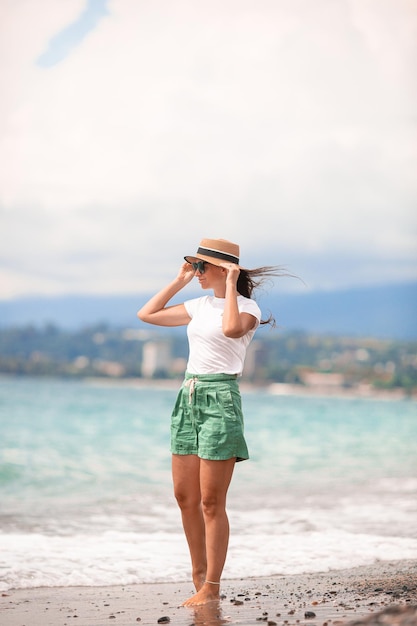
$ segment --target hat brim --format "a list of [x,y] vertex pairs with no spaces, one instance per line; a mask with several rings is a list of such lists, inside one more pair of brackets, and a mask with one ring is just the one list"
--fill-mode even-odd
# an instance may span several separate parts
[[[183,258],[189,263],[197,262],[201,260],[209,263],[216,266],[223,267],[230,263],[229,261],[208,256],[199,254],[186,256]],[[240,269],[244,269],[243,267],[236,263],[232,263]]]

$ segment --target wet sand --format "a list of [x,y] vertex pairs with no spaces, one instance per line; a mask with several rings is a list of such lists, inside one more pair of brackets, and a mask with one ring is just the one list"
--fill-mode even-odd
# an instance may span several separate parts
[[108,624],[123,626],[165,623],[174,626],[219,626],[226,623],[244,626],[264,623],[268,626],[338,626],[349,624],[377,624],[409,626],[417,625],[417,560],[396,562],[381,562],[370,566],[318,574],[233,580],[224,580],[221,601],[194,608],[184,608],[179,604],[193,593],[191,583],[169,583],[103,587],[76,587],[11,590],[0,595],[0,623],[5,626],[101,626]]

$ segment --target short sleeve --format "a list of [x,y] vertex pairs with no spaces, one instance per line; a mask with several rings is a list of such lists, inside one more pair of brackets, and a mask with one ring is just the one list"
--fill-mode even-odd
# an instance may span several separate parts
[[184,305],[187,312],[190,317],[193,318],[197,310],[199,302],[202,298],[193,298],[195,299],[188,300],[184,302]]
[[239,312],[243,313],[247,313],[255,317],[257,321],[255,328],[258,327],[260,322],[262,313],[259,307],[255,301],[241,296],[238,300],[238,304]]

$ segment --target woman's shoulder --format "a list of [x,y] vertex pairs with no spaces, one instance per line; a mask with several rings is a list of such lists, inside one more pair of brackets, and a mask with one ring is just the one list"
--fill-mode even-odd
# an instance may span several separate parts
[[238,302],[239,310],[245,312],[252,314],[256,317],[260,318],[261,314],[261,310],[256,301],[250,298],[240,295],[238,297]]
[[184,302],[184,305],[188,313],[190,314],[194,312],[204,306],[208,301],[210,297],[210,296],[205,295],[198,297],[189,299]]
[[190,303],[197,304],[201,304],[207,302],[211,297],[212,296],[204,295],[203,296],[199,296],[194,298],[191,298],[185,301],[185,304]]

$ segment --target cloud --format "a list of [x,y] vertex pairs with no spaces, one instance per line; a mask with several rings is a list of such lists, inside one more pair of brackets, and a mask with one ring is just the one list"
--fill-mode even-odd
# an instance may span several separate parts
[[76,46],[96,27],[101,18],[107,14],[107,4],[108,0],[88,0],[87,5],[84,10],[75,21],[67,26],[50,40],[47,48],[43,54],[37,59],[37,64],[41,67],[50,67],[64,60],[72,50]]
[[313,288],[407,280],[417,278],[415,96],[416,12],[407,0],[343,0],[334,4],[325,0],[193,2],[115,0],[107,4],[107,18],[95,21],[55,65],[36,63],[52,40],[86,14],[85,2],[63,3],[43,0],[35,6],[24,0],[9,0],[3,7],[4,54],[0,63],[0,85],[5,96],[0,105],[0,216],[3,239],[0,255],[0,284],[3,298],[26,293],[88,292],[117,293],[153,289],[171,277],[179,260],[205,236],[224,237],[240,242],[245,264],[284,263],[301,274]]

